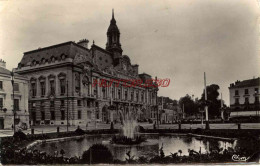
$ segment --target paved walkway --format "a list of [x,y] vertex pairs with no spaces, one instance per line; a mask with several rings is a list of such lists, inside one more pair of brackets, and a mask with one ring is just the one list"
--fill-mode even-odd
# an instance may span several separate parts
[[[33,126],[35,135],[36,134],[45,133],[50,133],[57,132],[57,128],[58,126]],[[94,123],[88,125],[88,127],[81,125],[80,128],[84,130],[108,129],[110,128],[110,124],[98,123],[97,122],[96,128]],[[226,124],[220,123],[222,124],[210,124],[210,129],[236,129],[238,128],[237,124]],[[260,129],[260,123],[244,123],[242,124],[241,125],[241,129]],[[182,124],[181,127],[183,129],[190,129],[190,128],[194,129],[201,128],[205,128],[205,125],[197,124],[189,125],[191,124]],[[160,130],[161,129],[178,129],[178,124],[163,124],[159,125]],[[0,130],[0,137],[11,136],[13,135],[13,130]],[[142,126],[146,129],[151,129],[153,128],[153,124],[145,123],[140,123],[138,124]],[[65,126],[59,126],[60,132],[64,132],[67,131],[67,127]],[[69,126],[68,130],[70,131],[75,131],[77,127],[78,126]],[[115,130],[116,129],[120,129],[121,127],[121,123],[120,125],[119,123],[114,125]],[[31,134],[31,129],[27,129],[22,131],[27,134]]]

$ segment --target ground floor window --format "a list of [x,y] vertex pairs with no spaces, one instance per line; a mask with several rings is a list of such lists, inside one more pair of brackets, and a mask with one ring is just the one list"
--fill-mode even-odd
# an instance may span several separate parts
[[96,119],[99,119],[99,113],[100,112],[96,111]]
[[81,110],[78,110],[78,119],[81,119]]
[[14,108],[17,112],[19,109],[19,99],[14,99]]
[[3,98],[0,98],[0,109],[4,108],[3,107]]
[[61,110],[61,120],[65,120],[65,111],[63,110]]
[[51,120],[55,120],[55,111],[51,111]]
[[41,111],[41,120],[45,120],[45,112],[43,111]]

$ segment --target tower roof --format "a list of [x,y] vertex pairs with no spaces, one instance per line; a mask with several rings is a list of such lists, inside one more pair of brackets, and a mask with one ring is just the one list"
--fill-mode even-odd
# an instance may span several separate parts
[[116,21],[114,17],[114,8],[112,11],[112,18],[110,22],[110,25],[108,29],[107,33],[112,32],[118,32],[119,34],[119,30],[116,24]]

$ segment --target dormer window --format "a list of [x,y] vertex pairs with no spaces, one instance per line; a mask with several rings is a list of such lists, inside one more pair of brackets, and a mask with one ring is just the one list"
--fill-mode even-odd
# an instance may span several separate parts
[[46,60],[45,58],[42,58],[41,63],[44,64],[45,64]]
[[51,61],[51,62],[55,62],[55,60],[56,60],[54,56],[52,56]]
[[66,58],[66,57],[63,53],[61,56],[62,61],[63,60],[67,59]]
[[31,66],[35,66],[36,64],[36,60],[33,60],[31,64]]

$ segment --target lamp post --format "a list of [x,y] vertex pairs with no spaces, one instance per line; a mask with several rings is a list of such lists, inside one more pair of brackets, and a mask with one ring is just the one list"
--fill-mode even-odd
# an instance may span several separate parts
[[[66,86],[67,92],[67,133],[69,129],[68,130],[69,126],[69,107],[68,109],[69,105],[69,101],[68,88],[68,78],[67,79],[66,84],[67,88]],[[68,74],[67,76],[68,77]]]
[[159,111],[158,102],[158,98],[157,94],[158,96],[157,92],[158,94],[157,90],[158,86],[157,88],[157,75],[155,78],[156,90],[156,95],[155,93],[156,97],[155,95],[156,99],[155,103],[156,101],[155,106],[156,104],[155,109],[157,109],[157,127],[159,130]]
[[14,76],[13,69],[11,73],[12,78],[11,83],[12,83],[13,91],[12,90],[13,94],[12,92],[13,100],[13,112],[14,118],[13,122],[14,134],[15,132],[15,117],[16,113],[15,106],[14,93]]

